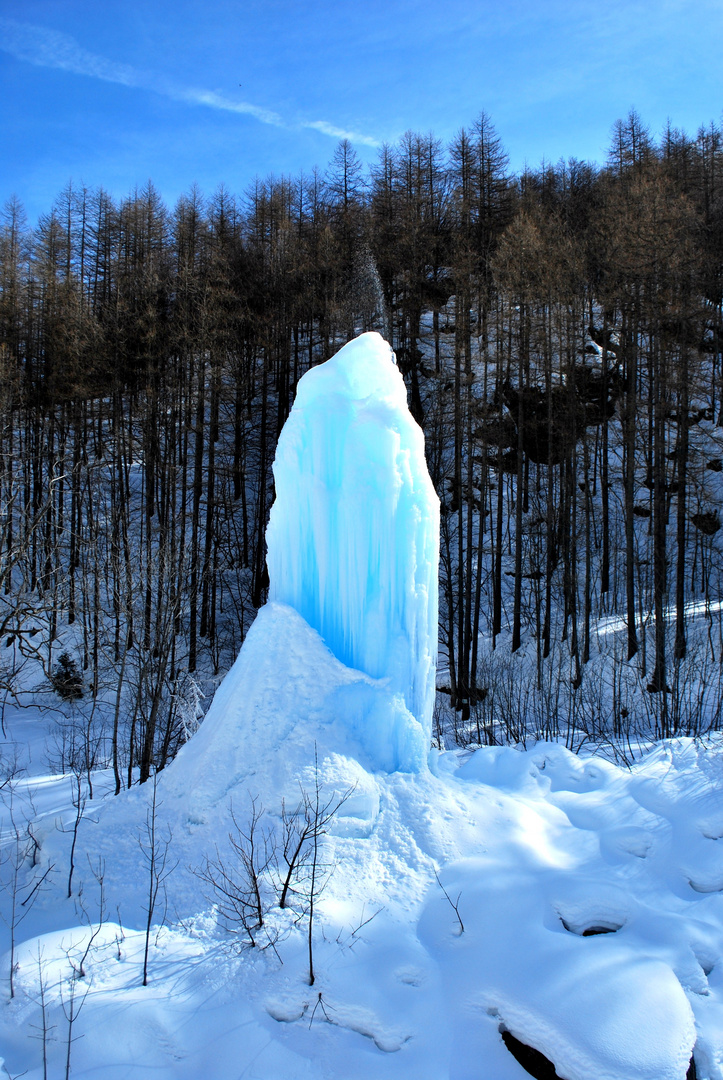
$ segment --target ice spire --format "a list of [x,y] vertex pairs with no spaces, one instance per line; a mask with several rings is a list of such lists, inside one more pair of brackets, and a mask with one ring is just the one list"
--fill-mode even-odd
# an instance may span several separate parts
[[276,495],[267,532],[270,599],[290,605],[318,632],[341,663],[383,680],[430,736],[434,698],[437,631],[439,503],[425,464],[423,433],[408,411],[405,386],[390,347],[378,333],[366,333],[344,346],[331,360],[308,371],[299,382],[295,403],[279,439],[274,466]]

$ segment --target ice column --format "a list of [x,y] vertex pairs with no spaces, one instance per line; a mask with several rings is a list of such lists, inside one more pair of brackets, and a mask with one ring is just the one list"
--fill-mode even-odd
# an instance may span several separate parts
[[276,495],[267,532],[270,598],[293,606],[317,632],[340,661],[377,679],[387,679],[391,694],[402,696],[406,707],[428,735],[431,729],[437,645],[439,503],[426,467],[423,433],[408,411],[405,385],[390,346],[378,333],[366,333],[346,345],[329,361],[308,371],[299,382],[295,403],[279,439],[274,467]]

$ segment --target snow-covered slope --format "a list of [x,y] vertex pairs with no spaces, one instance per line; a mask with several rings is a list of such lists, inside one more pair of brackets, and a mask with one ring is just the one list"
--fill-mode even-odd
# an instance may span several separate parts
[[375,680],[340,663],[317,634],[293,608],[273,601],[261,610],[248,635],[238,659],[216,695],[202,727],[158,780],[164,800],[178,800],[179,812],[199,821],[213,808],[225,806],[231,793],[252,792],[277,811],[282,799],[297,799],[300,771],[313,765],[316,747],[321,758],[334,754],[357,760],[367,769],[393,771],[400,759],[420,769],[427,761],[420,748],[419,726],[398,695],[390,694],[386,680]]

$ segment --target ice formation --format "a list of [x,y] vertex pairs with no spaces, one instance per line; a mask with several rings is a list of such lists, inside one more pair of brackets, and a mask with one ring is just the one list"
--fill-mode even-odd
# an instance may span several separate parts
[[[308,371],[299,382],[295,403],[279,439],[274,467],[276,495],[267,532],[270,599],[293,607],[318,634],[342,664],[386,682],[402,724],[405,710],[417,720],[428,746],[435,689],[439,504],[425,462],[423,433],[408,411],[405,385],[390,346],[378,333],[366,333],[346,345],[329,361]],[[378,716],[368,723],[387,723]]]

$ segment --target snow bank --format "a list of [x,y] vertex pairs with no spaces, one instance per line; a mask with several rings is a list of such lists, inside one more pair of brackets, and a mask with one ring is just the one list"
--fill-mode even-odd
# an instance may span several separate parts
[[[420,739],[429,744],[434,699],[437,640],[437,598],[439,503],[426,467],[423,433],[408,411],[405,386],[389,345],[376,333],[366,333],[344,346],[334,358],[306,373],[299,383],[295,403],[279,439],[274,467],[276,496],[267,533],[270,598],[293,607],[322,637],[335,656],[346,666],[387,682],[391,696],[400,695],[406,708],[421,725]],[[353,725],[363,721],[368,726],[367,745],[379,738],[379,768],[388,768],[389,709],[382,715],[368,709],[363,701],[349,698]],[[407,744],[408,721],[403,711],[395,709],[402,731],[390,737],[398,744]],[[410,759],[398,758],[394,767],[413,768],[420,757],[417,749]]]

